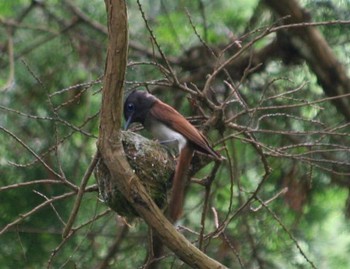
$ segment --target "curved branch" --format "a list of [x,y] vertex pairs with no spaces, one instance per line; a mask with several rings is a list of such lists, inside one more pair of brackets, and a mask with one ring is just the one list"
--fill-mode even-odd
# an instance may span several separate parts
[[132,171],[125,157],[121,141],[121,134],[120,130],[121,124],[123,92],[123,87],[127,62],[127,14],[125,1],[121,0],[105,0],[108,16],[108,28],[109,40],[105,71],[100,122],[98,146],[99,151],[103,159],[111,174],[111,180],[115,181],[119,188],[138,213],[157,233],[162,242],[166,245],[182,260],[194,268],[224,268],[226,267],[207,256],[188,241],[182,234],[178,233],[172,225],[165,217],[150,197],[138,178]]
[[[341,96],[349,93],[350,85],[350,80],[343,65],[339,62],[329,45],[319,30],[314,27],[298,27],[288,29],[288,33],[291,37],[292,44],[298,51],[301,56],[305,60],[317,77],[319,83],[323,88],[326,95],[331,96]],[[282,17],[289,16],[285,23],[293,24],[309,22],[311,15],[301,8],[297,0],[264,0],[265,3],[275,12]],[[350,98],[348,97],[333,100],[333,103],[339,111],[343,114],[346,119],[350,120]]]

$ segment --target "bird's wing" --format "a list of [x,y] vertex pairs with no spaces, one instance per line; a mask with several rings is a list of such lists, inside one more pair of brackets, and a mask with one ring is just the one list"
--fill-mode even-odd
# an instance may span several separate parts
[[202,134],[190,123],[178,112],[170,106],[158,100],[157,100],[152,107],[149,112],[151,116],[160,121],[167,126],[175,131],[180,133],[194,145],[195,149],[200,151],[211,155],[216,158],[220,158],[221,156],[211,148],[207,140],[203,134]]

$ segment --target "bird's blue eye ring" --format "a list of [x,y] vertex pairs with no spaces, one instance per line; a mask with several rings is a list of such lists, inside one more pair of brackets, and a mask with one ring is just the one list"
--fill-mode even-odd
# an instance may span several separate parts
[[129,112],[133,112],[135,108],[133,103],[128,103],[127,105],[127,109]]

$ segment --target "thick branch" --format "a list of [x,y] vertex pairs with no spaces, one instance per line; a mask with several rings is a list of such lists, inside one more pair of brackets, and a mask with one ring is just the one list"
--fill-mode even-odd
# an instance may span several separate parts
[[167,220],[148,194],[138,178],[132,171],[124,155],[121,139],[120,127],[121,125],[122,107],[123,85],[125,76],[127,53],[127,17],[125,1],[121,0],[105,0],[108,17],[108,27],[109,41],[105,71],[101,112],[98,146],[101,155],[111,174],[111,180],[115,181],[121,191],[137,212],[158,234],[163,243],[168,246],[171,250],[185,262],[194,268],[225,268],[224,266],[207,256],[186,240],[184,236],[177,232],[170,222]]
[[[350,89],[350,80],[343,65],[339,62],[323,36],[315,27],[299,27],[289,29],[288,32],[292,36],[291,40],[295,48],[299,51],[300,55],[304,58],[317,77],[320,84],[323,88],[325,93],[329,96],[340,96],[349,93]],[[291,15],[286,22],[291,24],[296,23],[308,22],[310,19],[310,15],[301,8],[297,0],[265,0],[265,3],[281,17]],[[343,98],[335,99],[333,102],[339,111],[349,120],[350,118],[350,97],[345,97]]]

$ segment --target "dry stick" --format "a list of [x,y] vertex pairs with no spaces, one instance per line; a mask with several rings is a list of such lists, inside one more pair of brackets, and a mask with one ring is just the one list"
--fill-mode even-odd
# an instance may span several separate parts
[[[93,29],[103,34],[108,35],[108,30],[106,26],[101,24],[98,22],[89,17],[75,5],[70,2],[72,1],[65,0],[64,3],[70,8],[74,15],[78,17],[80,21],[81,21],[86,24]],[[130,47],[134,50],[141,53],[143,56],[152,57],[158,60],[163,60],[163,58],[158,54],[144,46],[140,43],[130,40],[129,43],[129,47]],[[177,58],[170,57],[168,56],[167,60],[172,63],[177,64],[178,62]]]
[[106,256],[99,265],[98,265],[92,268],[97,269],[104,269],[109,268],[109,264],[112,258],[115,258],[115,255],[118,251],[123,240],[126,236],[127,235],[129,230],[129,226],[128,224],[124,224],[118,236],[115,241],[110,247]]
[[[50,203],[50,205],[57,217],[64,226],[65,224],[65,222],[64,221],[54,206],[53,203]],[[33,192],[46,199],[47,201],[50,200],[47,196],[40,192],[35,190],[33,190]]]
[[[188,10],[186,8],[186,13],[188,17],[190,23],[195,34],[204,47],[211,53],[214,58],[218,60],[221,56],[216,55],[216,54],[207,44],[202,38],[198,32],[196,27],[193,22],[190,14]],[[202,92],[195,86],[194,88],[196,89],[197,93],[206,103],[208,107],[209,107],[215,111],[220,110],[218,111],[223,111],[224,107],[224,104],[219,107],[213,104],[212,100],[210,100],[206,94],[208,94]],[[232,81],[232,79],[228,71],[224,68],[223,70],[228,78]],[[211,121],[218,117],[218,114],[214,113],[211,120],[206,121],[208,122]]]
[[145,23],[147,29],[150,34],[152,39],[158,50],[162,58],[165,62],[169,72],[174,81],[173,81],[176,85],[180,85],[180,83],[176,75],[169,62],[167,58],[160,47],[160,46],[154,34],[153,35],[153,31],[148,23],[148,20],[147,20],[141,4],[139,0],[137,0],[137,3],[143,19]]
[[245,240],[246,245],[249,245],[249,247],[251,255],[250,261],[252,262],[254,259],[258,264],[257,268],[262,268],[264,269],[266,263],[264,259],[264,253],[260,250],[259,243],[258,244],[259,239],[257,238],[256,234],[253,230],[248,220],[248,216],[243,214],[242,219],[242,225],[244,230],[246,230],[245,234],[246,234]]
[[[330,143],[319,143],[321,142],[315,143],[305,142],[301,142],[297,141],[297,143],[279,147],[278,149],[281,151],[284,151],[289,149],[302,148],[313,146],[318,146],[329,147],[333,150],[338,150],[342,151],[343,150],[348,151],[349,149],[349,147],[338,144]],[[301,153],[300,153],[301,155],[303,154]],[[310,152],[312,152],[311,150]]]
[[293,119],[300,122],[310,123],[320,125],[318,128],[326,127],[326,124],[323,123],[318,120],[309,119],[305,117],[302,117],[287,113],[282,113],[276,112],[278,113],[271,113],[265,114],[259,117],[256,121],[256,127],[255,125],[254,129],[258,130],[260,126],[259,126],[262,121],[266,118],[282,117],[285,118],[289,119]]
[[[152,267],[158,268],[157,267],[157,265],[153,263],[155,255],[154,247],[155,245],[154,241],[156,240],[160,241],[159,240],[155,235],[154,237],[153,232],[151,228],[149,226],[148,233],[148,251],[146,259],[142,267],[142,269],[152,269]],[[157,255],[157,259],[159,256],[161,255]]]
[[41,120],[54,121],[55,119],[56,118],[50,117],[45,117],[33,115],[25,113],[21,111],[17,110],[7,107],[0,105],[0,109],[5,111],[8,112],[14,113],[19,115],[30,119]]
[[238,251],[237,250],[231,242],[227,236],[225,232],[224,231],[221,235],[223,239],[227,244],[232,251],[236,257],[241,268],[243,269],[246,267],[243,264],[243,262],[240,256]]
[[72,232],[65,238],[63,238],[63,239],[59,245],[53,250],[52,251],[49,259],[47,263],[47,268],[51,268],[51,266],[53,259],[56,255],[61,249],[76,232],[93,222],[97,220],[111,212],[111,211],[109,208],[98,215],[84,223],[74,229],[72,229]]
[[96,80],[95,80],[83,83],[76,84],[63,89],[57,91],[53,93],[49,94],[49,97],[52,97],[56,95],[63,94],[70,91],[75,90],[77,90],[87,88],[87,89],[97,84],[101,84],[102,80],[99,78]]
[[31,154],[47,169],[58,178],[62,180],[63,182],[67,184],[74,189],[76,188],[75,185],[69,182],[64,180],[61,175],[54,171],[42,158],[38,155],[26,144],[23,141],[10,131],[5,128],[1,126],[0,125],[0,130],[2,130],[3,131],[14,139],[27,150]]
[[[225,146],[225,150],[227,158],[227,163],[229,167],[230,183],[230,196],[228,208],[227,213],[224,219],[224,221],[228,219],[229,215],[232,212],[234,194],[233,190],[234,186],[234,179],[235,175],[238,178],[237,174],[239,169],[235,165],[237,162],[235,154],[236,150],[232,150],[231,153],[227,147],[227,145],[226,140],[222,140],[222,142]],[[241,189],[241,185],[238,179],[237,179],[237,185],[239,191]],[[216,220],[218,220],[217,215],[216,213]],[[216,228],[220,227],[216,224]],[[212,211],[215,212],[217,211]]]
[[[221,55],[217,55],[213,50],[213,49],[208,46],[205,40],[204,41],[198,32],[196,27],[193,22],[190,14],[188,10],[186,8],[186,13],[188,17],[190,23],[195,34],[204,47],[207,49],[218,62],[221,57]],[[224,68],[223,70],[228,78],[231,82],[233,85],[233,81],[228,71]],[[206,102],[207,100],[207,105],[209,105],[209,107],[214,108],[214,107],[210,101],[209,103],[209,98],[205,98]],[[223,105],[222,104],[220,110],[223,110],[227,104],[229,102],[225,101]],[[236,91],[232,91],[235,92],[237,96],[239,93]],[[202,92],[198,91],[199,94],[202,95]],[[241,48],[241,44],[237,47]],[[225,52],[223,51],[220,53],[222,54]],[[233,43],[237,45],[237,43],[235,42]]]
[[[309,158],[301,158],[303,154],[292,154],[283,151],[295,147],[301,147],[310,146],[310,143],[300,143],[295,145],[278,148],[275,149],[267,146],[261,145],[265,149],[267,150],[266,155],[269,156],[281,157],[282,156],[296,160],[302,161],[310,164],[314,163],[313,166],[318,168],[324,171],[338,175],[349,175],[349,173],[342,173],[338,172],[333,169],[328,169],[323,165],[317,165],[316,163],[324,162],[325,163],[333,163],[337,165],[350,165],[350,162],[344,162],[335,160],[329,160],[333,158],[331,158],[326,155],[321,155],[325,158],[321,159]],[[243,127],[234,126],[231,122],[229,125],[235,129],[243,130],[254,133],[255,132],[263,132],[268,133],[288,135],[291,140],[291,135],[303,135],[318,134],[338,136],[349,136],[349,133],[337,133],[333,131],[347,127],[349,123],[338,126],[327,128],[322,131],[312,132],[305,132],[279,131],[263,130],[259,130]],[[337,148],[341,148],[347,151],[348,147],[343,147],[339,145],[322,143],[313,143],[313,145],[326,146]],[[316,150],[312,152],[324,153],[328,150]],[[329,98],[324,99],[315,101],[316,102],[323,102],[328,100]],[[295,136],[292,141],[300,142]],[[304,103],[305,106],[310,103]],[[230,137],[239,137],[234,135]],[[227,136],[224,140],[228,140]],[[322,135],[319,139],[322,139]],[[311,122],[314,123],[319,123],[317,122]],[[332,149],[333,151],[336,149]]]
[[263,32],[256,37],[245,45],[236,53],[228,59],[225,61],[210,74],[208,79],[207,80],[203,89],[203,93],[205,94],[209,91],[211,83],[212,83],[214,78],[218,75],[218,73],[240,56],[244,51],[251,47],[257,41],[272,33],[283,29],[296,28],[311,26],[333,25],[346,24],[344,25],[350,24],[350,21],[346,21],[342,20],[344,21],[334,21],[324,22],[304,23],[300,23],[271,27],[266,28]]
[[300,103],[285,105],[280,105],[261,107],[257,107],[246,110],[241,112],[237,114],[233,117],[225,121],[225,123],[228,123],[232,121],[236,118],[242,115],[249,113],[253,113],[257,111],[272,110],[282,110],[292,108],[296,108],[300,107],[309,106],[337,99],[345,98],[350,96],[350,92],[345,94],[319,99],[314,101],[305,101]]
[[0,235],[1,235],[7,231],[10,228],[19,223],[27,217],[33,214],[46,206],[51,204],[56,201],[64,199],[74,195],[76,193],[74,192],[68,192],[70,193],[66,193],[59,196],[56,196],[40,204],[31,210],[23,214],[21,214],[19,218],[18,218],[14,221],[8,224],[3,228],[0,231]]
[[35,180],[27,182],[18,183],[1,187],[0,188],[0,192],[12,189],[23,187],[36,184],[62,184],[62,182],[61,180],[47,179],[43,179],[39,180]]
[[[57,33],[52,34],[37,41],[33,42],[29,47],[25,48],[17,54],[16,54],[14,58],[15,60],[19,59],[24,56],[28,54],[42,45],[48,42],[64,33],[68,31],[75,26],[76,22],[73,22],[72,24],[63,29]],[[2,68],[7,65],[6,64],[6,63],[0,65],[0,68]]]
[[[65,125],[83,134],[92,138],[98,138],[93,135],[79,128],[65,120],[60,117],[55,109],[53,104],[51,100],[51,95],[48,95],[48,99],[49,103],[52,108],[55,117],[53,118],[56,125],[56,122],[60,122]],[[24,65],[25,65],[27,69],[36,81],[40,84],[43,89],[45,88],[43,84],[37,75],[33,72],[28,64],[23,60],[22,61]],[[53,148],[56,149],[56,147]]]
[[[225,232],[221,232],[223,233],[219,236],[223,238],[223,239],[229,246],[232,250],[238,261],[242,269],[243,268],[244,268],[242,260],[238,252],[234,246],[231,243],[229,239],[226,235]],[[216,229],[220,228],[219,227],[219,221],[218,214],[215,208],[213,206],[211,209],[214,216],[214,224]]]
[[[54,150],[55,150],[55,147],[61,144],[62,144],[70,138],[76,131],[75,132],[74,130],[69,133],[61,138],[56,144],[48,148],[45,152],[40,155],[41,158],[43,158]],[[24,164],[20,164],[11,162],[9,162],[13,165],[17,167],[28,167],[34,164],[39,161],[36,159],[32,161]],[[94,118],[98,116],[99,114],[99,112],[98,112],[93,115],[85,119],[85,120],[82,124],[78,126],[78,128],[82,128],[83,127]],[[23,116],[27,116],[27,117],[31,118],[29,114],[23,114]],[[45,118],[41,118],[39,119],[50,120],[46,118]],[[56,120],[55,118],[51,118],[52,120]],[[31,116],[34,117],[38,117],[36,116]],[[2,109],[1,105],[0,108],[1,109]]]
[[[264,202],[263,202],[266,206],[273,201],[278,198],[282,195],[286,194],[288,190],[288,187],[285,187],[281,190],[275,195],[269,199]],[[261,205],[255,208],[252,206],[250,206],[250,210],[254,212],[256,212],[260,210],[263,206]]]
[[[238,176],[234,174],[238,171],[237,167],[234,167],[236,162],[236,158],[234,154],[231,158],[231,153],[227,147],[226,142],[224,139],[223,142],[225,144],[225,148],[227,159],[228,164],[230,168],[229,170],[230,176],[230,199],[228,208],[227,213],[223,221],[225,224],[225,222],[229,217],[230,212],[232,211],[233,201],[233,196],[234,178],[235,176],[239,177]],[[243,262],[236,248],[232,245],[230,241],[227,237],[224,231],[223,231],[221,235],[220,235],[223,239],[229,246],[232,250],[238,261],[242,269],[243,268],[244,268]],[[212,210],[214,217],[215,228],[219,230],[219,220],[217,212],[213,206]],[[239,190],[241,188],[239,180],[237,178],[237,186]],[[230,151],[233,152],[235,151]]]
[[[264,98],[263,101],[265,101],[275,99],[286,96],[286,95],[290,95],[304,89],[304,88],[307,84],[308,83],[304,82],[294,89],[288,90],[287,90],[281,93],[275,94],[275,95]],[[279,80],[285,80],[287,79],[277,78],[269,82],[267,86],[269,87],[270,86],[275,82]],[[287,81],[289,81],[288,79]]]
[[282,25],[273,27],[271,30],[275,32],[280,30],[292,28],[297,28],[313,26],[323,26],[342,25],[346,25],[350,24],[350,20],[329,20],[331,21],[315,22],[309,22],[297,23]]
[[272,173],[272,169],[269,164],[267,158],[266,154],[262,151],[262,146],[258,143],[253,134],[247,133],[243,133],[247,138],[254,142],[255,143],[251,143],[254,148],[259,155],[264,167],[265,172],[255,190],[243,205],[231,216],[222,223],[218,229],[211,234],[207,235],[208,236],[212,236],[213,234],[216,236],[220,235],[226,228],[232,220],[249,205],[256,197],[262,187],[271,174]]
[[[241,136],[234,134],[232,134],[228,136],[220,140],[220,141],[224,141],[228,140],[232,138],[236,138],[242,141],[248,142],[248,143],[252,144],[254,143],[258,145],[268,151],[268,152],[263,153],[267,156],[272,157],[270,156],[277,157],[281,157],[290,158],[294,160],[301,160],[318,168],[321,170],[337,175],[342,176],[349,176],[350,174],[350,173],[336,171],[336,170],[327,168],[323,165],[324,166],[315,164],[317,163],[313,163],[311,162],[315,159],[307,158],[302,158],[288,153],[282,152],[281,153],[279,148],[275,149],[263,144],[259,143],[256,141],[250,139],[239,137]],[[334,161],[335,160],[324,159],[323,162],[327,163],[331,162],[335,164],[350,165],[350,163],[348,162]],[[255,130],[248,130],[248,131],[253,133],[257,131]],[[245,127],[240,128],[245,130]],[[320,161],[318,160],[316,159],[316,161]]]
[[260,202],[260,203],[273,217],[279,224],[282,228],[288,235],[290,238],[294,243],[298,249],[300,253],[304,258],[311,266],[312,268],[317,269],[313,262],[308,258],[304,252],[296,239],[282,222],[279,218],[262,200],[258,197],[255,198]]
[[[54,121],[54,131],[56,142],[54,147],[55,151],[55,155],[57,160],[58,168],[60,171],[62,180],[67,181],[67,179],[64,172],[62,168],[61,162],[59,157],[58,148],[58,140],[57,123],[58,122]],[[35,80],[36,80],[43,90],[45,90],[45,86],[44,85],[40,79],[33,71],[27,63],[23,60],[22,61],[26,66],[28,70]],[[58,116],[57,112],[54,108],[54,106],[50,97],[49,95],[48,98],[49,104],[57,118],[58,118]]]
[[[54,108],[55,111],[58,111],[66,106],[68,106],[72,104],[72,103],[78,101],[76,100],[81,99],[81,97],[88,89],[89,88],[84,88],[76,94],[71,98],[67,100],[67,101],[60,104],[55,107]],[[51,98],[51,96],[48,97]]]
[[8,89],[14,82],[14,75],[15,69],[14,71],[15,60],[13,46],[13,37],[14,37],[17,30],[16,24],[21,24],[21,23],[29,13],[35,6],[35,1],[31,1],[30,5],[24,9],[14,21],[12,20],[7,21],[2,18],[0,18],[0,24],[7,26],[8,34],[8,49],[9,65],[10,71],[8,80],[6,84],[3,89],[4,90]]
[[[98,235],[91,232],[96,219],[94,216],[93,218],[88,221],[84,226],[88,226],[81,236],[82,238],[75,246],[71,251],[70,255],[67,258],[61,265],[59,268],[61,269],[66,268],[68,263],[73,260],[73,257],[77,254],[79,249],[83,246],[84,241],[90,236],[87,235],[92,234],[95,238],[95,236],[99,236]],[[97,201],[96,200],[96,205],[94,210],[94,214],[92,215],[96,216],[98,206],[97,206],[99,202]],[[105,211],[102,213],[103,215],[107,213],[107,211]],[[94,241],[94,239],[93,237],[91,241]],[[93,244],[92,242],[90,243]]]
[[202,22],[204,27],[203,28],[204,42],[207,43],[208,41],[208,25],[206,15],[205,8],[206,4],[202,2],[204,1],[203,0],[199,0],[198,2],[201,16],[202,18]]
[[202,212],[201,221],[201,228],[199,238],[199,243],[198,248],[201,250],[203,250],[203,243],[205,228],[205,222],[206,216],[208,212],[209,204],[209,199],[211,188],[212,183],[219,168],[221,163],[219,162],[215,162],[215,164],[209,177],[205,179],[205,184],[204,182],[205,188],[205,193],[204,204]]
[[177,42],[177,43],[179,46],[181,51],[185,51],[186,49],[184,45],[184,43],[179,36],[177,32],[178,29],[177,24],[175,26],[168,11],[167,6],[164,2],[164,0],[160,0],[160,4],[162,16],[166,17],[167,21],[168,28],[167,29],[173,36],[173,42]]
[[70,2],[72,1],[65,0],[64,3],[64,4],[68,6],[74,14],[76,16],[82,21],[86,23],[92,27],[94,29],[106,35],[108,34],[108,31],[106,27],[98,22],[90,18],[82,11],[72,3]]
[[244,46],[236,53],[228,59],[222,64],[214,70],[212,74],[208,75],[208,78],[204,86],[203,90],[203,94],[206,95],[208,91],[209,93],[210,86],[212,83],[214,79],[219,73],[222,70],[236,59],[246,50],[252,46],[257,41],[261,39],[270,33],[269,28],[249,42]]
[[35,31],[52,34],[56,33],[55,31],[50,29],[45,26],[35,25],[35,26],[33,25],[21,23],[17,21],[9,20],[1,20],[0,18],[0,25],[10,27],[13,29],[23,29]]
[[13,39],[13,31],[9,30],[7,31],[8,35],[8,49],[9,67],[9,72],[7,80],[5,84],[1,90],[0,88],[0,91],[5,91],[12,87],[12,86],[14,83],[14,77],[15,69],[14,58]]
[[[240,130],[240,132],[236,134],[231,134],[227,136],[220,140],[218,144],[231,139],[236,138],[248,143],[255,142],[249,139],[238,136],[244,132],[255,133],[269,133],[282,135],[293,136],[291,135],[297,136],[301,136],[320,135],[318,134],[326,135],[330,135],[342,137],[350,137],[350,134],[345,132],[341,133],[329,131],[325,132],[326,131],[311,131],[307,132],[299,131],[273,131],[269,129],[262,129],[258,130],[250,128],[247,128],[244,126],[230,124],[229,127]],[[316,143],[310,144],[310,141],[305,143],[301,143],[293,145],[289,145],[275,149],[261,143],[260,146],[269,151],[269,155],[273,156],[275,155],[279,157],[282,156],[296,156],[284,152],[281,150],[289,149],[297,147],[307,147],[311,145],[322,146],[330,146],[341,149],[346,150],[350,148],[348,147],[331,143]]]
[[[263,38],[273,32],[273,26],[271,26],[264,29],[265,28],[260,28],[249,33],[246,35],[250,35],[250,34],[262,32],[261,34],[254,38],[245,45],[242,47],[241,45],[238,47],[242,48],[228,59],[225,61],[214,70],[212,74],[208,75],[208,78],[204,86],[203,90],[203,94],[206,95],[208,91],[209,93],[210,87],[214,79],[226,66],[230,64],[240,56],[245,51],[250,48],[259,40]],[[284,18],[282,18],[278,21],[282,20],[289,16],[287,16]]]
[[[59,143],[58,130],[57,125],[58,125],[56,121],[53,122],[54,129],[54,133],[55,141],[56,141],[54,147],[54,154],[56,158],[58,168],[62,176],[66,181],[67,179],[67,178],[62,167],[61,161],[59,155],[58,149],[59,147]],[[56,110],[52,101],[52,99],[48,93],[47,94],[47,99],[52,111],[56,117],[57,119],[59,116],[57,110]],[[44,85],[42,84],[41,84],[43,89],[45,89]]]
[[[347,131],[342,132],[322,131],[323,130],[309,131],[295,131],[289,130],[285,131],[281,130],[261,129],[257,129],[230,123],[229,122],[228,127],[241,130],[242,132],[257,133],[261,133],[286,135],[291,136],[291,135],[300,136],[324,135],[330,135],[342,137],[350,137],[350,133],[345,132]],[[233,136],[238,136],[234,134],[235,135],[229,135],[223,139],[221,140],[226,140],[232,137]]]
[[81,182],[77,196],[70,216],[65,227],[62,235],[63,237],[64,238],[68,236],[72,226],[78,213],[82,198],[84,194],[86,185],[97,163],[98,159],[98,153],[95,153],[95,154],[81,181]]

